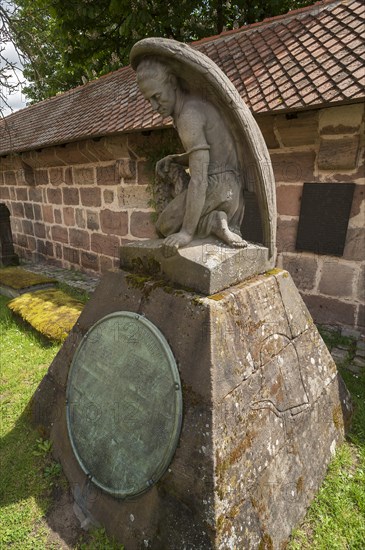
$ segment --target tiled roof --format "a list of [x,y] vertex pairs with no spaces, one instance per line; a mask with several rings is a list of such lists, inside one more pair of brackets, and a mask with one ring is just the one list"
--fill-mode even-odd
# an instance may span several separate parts
[[[236,87],[244,100],[255,114],[313,108],[326,104],[357,101],[364,97],[364,67],[361,57],[363,53],[364,9],[362,0],[326,1],[235,30],[194,42],[192,46],[210,57],[227,75]],[[23,151],[92,137],[164,126],[161,117],[154,113],[138,91],[133,70],[128,66],[96,80],[12,114],[0,122],[0,154]]]

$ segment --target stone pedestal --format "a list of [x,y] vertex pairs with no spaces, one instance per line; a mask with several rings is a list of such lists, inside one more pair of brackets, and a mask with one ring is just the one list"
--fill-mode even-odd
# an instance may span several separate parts
[[147,273],[184,287],[207,295],[212,294],[236,284],[259,273],[263,273],[274,267],[275,257],[269,258],[268,248],[258,244],[248,243],[247,248],[233,248],[212,237],[203,240],[195,239],[188,246],[178,249],[177,253],[169,257],[164,256],[162,245],[165,239],[156,239],[129,243],[120,249],[120,267],[129,271]]
[[[173,288],[162,281],[120,271],[105,274],[70,336],[55,359],[35,395],[34,412],[37,422],[49,427],[55,454],[72,486],[75,499],[83,517],[101,524],[130,550],[145,548],[175,550],[283,548],[292,530],[301,519],[323,480],[329,460],[344,436],[344,419],[348,418],[351,405],[334,363],[287,271],[276,271],[253,278],[219,293],[208,296]],[[157,484],[139,498],[129,501],[117,500],[94,487],[81,470],[72,451],[66,427],[65,410],[65,391],[69,366],[76,348],[83,335],[97,320],[120,309],[145,315],[164,334],[176,359],[183,388],[183,423],[179,444],[169,468]]]

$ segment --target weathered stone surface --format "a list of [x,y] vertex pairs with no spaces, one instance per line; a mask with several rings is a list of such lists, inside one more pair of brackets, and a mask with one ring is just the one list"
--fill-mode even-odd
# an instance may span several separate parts
[[28,199],[28,190],[27,188],[23,188],[19,187],[21,188],[16,188],[16,194],[17,200],[23,201],[27,201]]
[[118,170],[117,172],[116,163],[115,163],[104,166],[97,166],[96,170],[97,178],[97,183],[100,185],[114,185],[119,183]]
[[350,227],[347,231],[346,241],[345,248],[343,254],[344,259],[350,260],[361,261],[365,258],[365,227]]
[[107,234],[125,236],[128,232],[128,216],[127,212],[115,212],[108,209],[100,211],[100,222],[103,233]]
[[109,204],[113,203],[114,199],[114,191],[110,190],[106,189],[108,190],[104,190],[103,195],[105,204]]
[[276,183],[283,183],[298,182],[303,183],[303,181],[315,181],[314,172],[315,153],[312,151],[308,151],[304,152],[292,152],[289,154],[286,152],[272,152],[271,157]]
[[356,163],[359,144],[359,136],[339,139],[321,139],[317,160],[318,168],[321,170],[351,170],[356,168]]
[[356,298],[361,302],[365,302],[365,265],[364,265],[360,268],[357,285]]
[[79,190],[76,188],[63,188],[62,191],[63,197],[63,201],[65,205],[78,205],[79,203]]
[[318,111],[306,113],[298,113],[296,118],[287,119],[286,115],[277,115],[275,118],[275,124],[280,136],[281,141],[285,147],[290,147],[304,145],[311,145],[316,142],[318,134]]
[[48,176],[48,170],[40,169],[34,171],[34,181],[35,185],[48,185],[49,181]]
[[335,348],[331,350],[331,355],[337,365],[342,365],[348,358],[348,351],[343,349],[337,348]]
[[55,207],[54,212],[54,219],[56,224],[61,225],[62,225],[62,214],[61,209],[56,209]]
[[127,141],[125,136],[121,135],[114,138],[108,137],[100,138],[86,141],[86,147],[90,155],[90,153],[100,161],[109,161],[121,158],[128,156]]
[[338,107],[334,107],[326,109],[321,109],[319,116],[319,128],[321,136],[322,135],[351,134],[358,133],[364,114],[364,106],[361,102],[360,104],[356,104]]
[[355,320],[356,306],[352,303],[350,303],[333,298],[323,296],[314,294],[313,295],[303,294],[303,298],[315,321],[320,324],[340,325],[343,324],[350,326],[355,326]]
[[64,207],[63,210],[63,216],[64,222],[66,226],[74,226],[75,224],[75,212],[74,208],[70,207]]
[[319,284],[319,289],[320,293],[340,298],[352,296],[353,290],[353,283],[355,272],[355,267],[335,260],[325,261],[322,270],[321,278]]
[[277,248],[278,252],[294,252],[295,248],[297,232],[298,224],[298,219],[284,220],[279,217],[278,223],[277,242]]
[[155,226],[152,220],[152,212],[133,211],[130,217],[130,231],[133,236],[140,238],[152,239],[157,237]]
[[47,198],[49,203],[51,204],[55,204],[59,205],[62,204],[62,194],[61,189],[57,188],[48,188],[47,191]]
[[72,264],[78,264],[80,260],[80,251],[73,248],[68,247],[64,247],[63,250],[63,256],[64,260],[69,262]]
[[148,193],[146,186],[138,185],[127,185],[129,186],[120,187],[117,194],[118,198],[118,204],[120,208],[148,208],[151,197],[150,193]]
[[[263,275],[208,297],[167,286],[161,281],[115,270],[105,274],[59,354],[55,358],[33,399],[35,420],[49,428],[55,455],[72,485],[75,498],[84,515],[101,523],[130,550],[138,550],[144,545],[153,550],[185,548],[204,550],[283,548],[292,530],[300,520],[322,481],[329,461],[344,433],[344,426],[351,408],[346,391],[337,374],[335,364],[311,321],[287,272]],[[95,488],[80,469],[71,447],[66,426],[64,402],[68,371],[76,347],[87,330],[98,320],[110,313],[121,310],[142,313],[164,334],[175,357],[183,386],[184,416],[179,446],[166,473],[148,492],[133,501],[117,500]]]
[[97,271],[99,266],[99,256],[95,254],[88,252],[83,252],[82,250],[81,255],[81,262],[82,266],[86,269],[91,269],[89,270]]
[[51,231],[52,233],[52,240],[63,243],[68,244],[68,231],[66,228],[55,226],[53,226]]
[[317,258],[299,253],[295,254],[285,254],[282,258],[282,267],[288,271],[292,277],[297,287],[301,290],[311,290],[314,286],[318,263]]
[[300,210],[301,198],[303,190],[302,186],[296,185],[281,185],[277,187],[277,204],[278,214],[280,215],[299,216]]
[[64,168],[62,167],[55,167],[49,169],[49,183],[52,185],[56,185],[54,186],[60,185],[65,182],[64,173]]
[[266,144],[269,149],[275,149],[280,147],[280,146],[274,131],[274,116],[255,116],[256,120],[263,135]]
[[70,164],[81,164],[88,163],[89,161],[88,155],[81,151],[78,143],[70,143],[62,146],[54,148],[50,148],[51,153],[54,153],[58,161],[55,165]]
[[[10,199],[10,189],[7,187],[0,187],[0,200],[3,201]],[[20,199],[17,197],[18,200],[22,200]]]
[[73,167],[73,179],[75,184],[80,185],[86,185],[93,186],[96,182],[96,175],[94,167],[81,166],[83,167]]
[[36,202],[41,202],[43,201],[43,197],[42,190],[39,188],[30,188],[29,191],[29,200]]
[[363,331],[364,334],[365,330],[365,306],[361,304],[360,304],[358,309],[356,321],[356,326]]
[[91,250],[95,252],[100,255],[101,254],[115,257],[119,257],[118,256],[120,245],[119,240],[116,236],[112,235],[104,235],[93,233],[91,236]]
[[89,250],[90,246],[90,236],[88,232],[78,229],[72,229],[72,227],[69,231],[69,235],[70,245],[75,247],[78,248],[82,248],[88,250]]
[[121,262],[121,267],[131,270],[138,269],[148,273],[152,270],[153,274],[159,273],[168,280],[187,288],[193,289],[204,294],[212,294],[255,275],[262,273],[273,267],[268,258],[268,251],[265,247],[251,244],[245,249],[235,249],[227,246],[214,239],[195,240],[189,245],[178,250],[175,255],[166,258],[163,253],[162,239],[127,244],[121,248],[120,254]]
[[82,205],[90,207],[90,206],[95,207],[100,207],[101,205],[101,191],[99,188],[95,187],[86,187],[84,188],[80,188],[80,193],[81,201]]
[[86,212],[87,218],[87,228],[91,230],[99,230],[100,226],[99,221],[99,212],[89,211]]

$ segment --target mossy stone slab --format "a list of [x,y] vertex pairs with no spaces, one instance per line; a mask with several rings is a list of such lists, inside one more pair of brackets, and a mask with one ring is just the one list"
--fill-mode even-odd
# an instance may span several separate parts
[[43,289],[54,287],[57,283],[57,280],[43,275],[31,272],[19,267],[8,267],[0,269],[0,294],[10,297],[15,297],[28,292]]

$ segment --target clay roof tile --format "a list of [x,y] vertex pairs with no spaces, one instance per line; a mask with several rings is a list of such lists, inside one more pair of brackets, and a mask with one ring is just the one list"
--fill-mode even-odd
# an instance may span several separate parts
[[[212,58],[230,78],[243,98],[254,113],[277,112],[307,108],[317,108],[325,103],[344,101],[358,101],[364,97],[361,81],[364,77],[362,32],[364,21],[364,8],[361,0],[324,0],[313,5],[195,42],[190,45]],[[109,134],[161,127],[171,124],[171,120],[163,120],[159,115],[153,112],[138,90],[133,70],[129,67],[123,67],[96,80],[14,113],[0,121],[0,154],[23,151]]]

